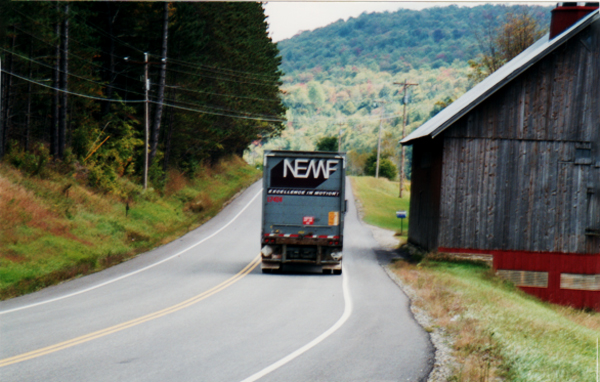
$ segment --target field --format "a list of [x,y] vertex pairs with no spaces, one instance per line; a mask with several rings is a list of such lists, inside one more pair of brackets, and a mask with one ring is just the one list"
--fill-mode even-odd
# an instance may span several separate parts
[[408,218],[403,221],[396,217],[396,211],[408,211],[409,207],[410,193],[405,190],[402,199],[398,198],[399,190],[399,183],[390,181],[386,178],[362,177],[353,177],[350,178],[355,195],[360,201],[364,213],[363,220],[367,223],[394,231],[400,234],[403,225],[403,235],[405,238],[408,228]]
[[[443,329],[452,344],[454,360],[452,381],[491,381],[500,380],[526,382],[543,381],[597,382],[597,342],[600,335],[600,313],[577,310],[543,302],[524,293],[510,283],[496,277],[492,269],[483,263],[446,257],[435,254],[426,254],[422,260],[398,261],[389,267],[415,295],[412,302],[413,306],[426,312],[431,318],[432,325],[425,330]],[[365,220],[385,228],[389,227],[378,223],[387,207],[383,206],[381,193],[388,192],[387,199],[397,196],[395,189],[388,188],[389,182],[382,180],[354,178],[352,185],[363,206]],[[363,198],[373,198],[378,200],[372,201]]]

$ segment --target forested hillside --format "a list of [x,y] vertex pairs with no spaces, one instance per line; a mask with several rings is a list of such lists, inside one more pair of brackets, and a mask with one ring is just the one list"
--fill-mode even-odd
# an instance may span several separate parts
[[[280,95],[280,59],[277,47],[268,36],[263,6],[259,3],[187,2],[18,2],[0,0],[0,56],[2,67],[0,130],[0,158],[29,173],[39,173],[46,162],[66,165],[65,171],[77,171],[95,188],[111,190],[117,177],[128,175],[141,181],[145,161],[144,146],[147,104],[150,184],[160,188],[167,168],[174,168],[191,174],[203,163],[216,163],[221,157],[242,153],[249,143],[263,135],[278,135],[283,128],[284,107]],[[145,87],[145,68],[148,68],[148,96]]]
[[541,32],[548,28],[551,7],[488,5],[474,7],[444,6],[415,11],[403,9],[396,12],[365,14],[309,32],[304,32],[292,38],[277,43],[283,59],[281,68],[284,73],[284,102],[287,107],[287,128],[280,137],[256,145],[248,159],[259,158],[263,148],[313,149],[317,140],[324,136],[339,136],[341,131],[342,150],[348,151],[351,173],[358,174],[362,173],[367,155],[377,146],[377,129],[381,123],[384,133],[383,145],[385,155],[390,155],[397,164],[399,148],[397,144],[401,134],[404,96],[400,83],[406,81],[419,85],[409,87],[407,102],[407,133],[420,125],[471,87],[469,60],[476,60],[485,50],[493,32],[506,21],[507,15],[526,13],[537,22]]

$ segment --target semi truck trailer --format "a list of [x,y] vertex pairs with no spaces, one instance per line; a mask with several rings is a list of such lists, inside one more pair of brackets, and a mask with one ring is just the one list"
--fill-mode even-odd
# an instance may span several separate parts
[[345,155],[335,152],[266,151],[264,155],[261,244],[262,268],[263,273],[281,271],[284,264],[295,263],[311,264],[322,268],[323,273],[342,274],[344,214],[346,210],[345,189]]

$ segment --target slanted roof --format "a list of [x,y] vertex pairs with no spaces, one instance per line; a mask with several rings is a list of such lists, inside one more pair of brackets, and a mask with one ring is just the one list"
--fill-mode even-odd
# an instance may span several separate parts
[[455,122],[516,77],[588,26],[600,18],[600,10],[596,10],[587,15],[561,34],[549,41],[549,33],[543,37],[474,87],[450,105],[415,130],[401,141],[402,145],[411,144],[414,140],[428,136],[434,138]]

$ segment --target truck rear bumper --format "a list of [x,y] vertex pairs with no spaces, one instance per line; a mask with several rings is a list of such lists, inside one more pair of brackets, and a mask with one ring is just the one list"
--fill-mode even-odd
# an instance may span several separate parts
[[266,259],[262,258],[261,268],[263,271],[268,270],[280,270],[284,264],[305,264],[316,265],[321,266],[323,271],[330,271],[341,272],[342,268],[342,261],[323,261],[319,263],[313,260],[304,260],[296,259],[286,260],[285,262],[280,259]]

